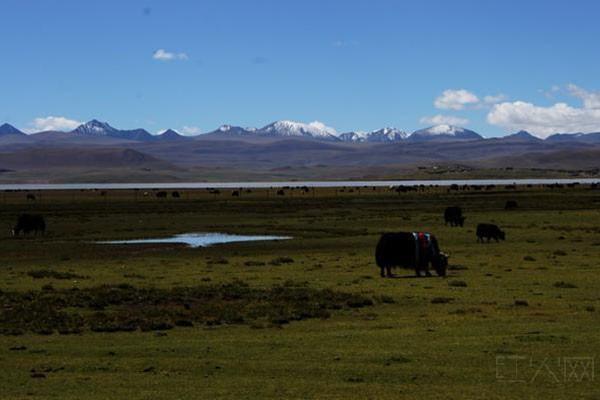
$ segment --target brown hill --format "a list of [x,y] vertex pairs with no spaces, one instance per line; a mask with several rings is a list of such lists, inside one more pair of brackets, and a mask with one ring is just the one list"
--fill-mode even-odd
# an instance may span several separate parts
[[160,169],[178,169],[171,164],[149,155],[135,150],[124,148],[80,148],[76,147],[60,148],[45,148],[38,147],[0,153],[0,168],[16,170],[84,167],[89,168],[125,168],[130,167]]

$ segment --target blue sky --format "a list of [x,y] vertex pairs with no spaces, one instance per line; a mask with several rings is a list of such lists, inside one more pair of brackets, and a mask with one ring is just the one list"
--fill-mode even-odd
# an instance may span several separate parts
[[142,127],[154,132],[170,127],[187,133],[211,131],[222,124],[261,127],[275,120],[320,121],[341,132],[393,126],[409,131],[440,122],[456,122],[490,137],[525,128],[543,137],[555,131],[600,131],[600,23],[600,2],[585,0],[557,1],[509,1],[455,0],[451,1],[319,0],[86,1],[56,0],[35,1],[5,0],[0,1],[0,120],[28,130],[47,128],[67,129],[77,122],[98,118],[120,128]]

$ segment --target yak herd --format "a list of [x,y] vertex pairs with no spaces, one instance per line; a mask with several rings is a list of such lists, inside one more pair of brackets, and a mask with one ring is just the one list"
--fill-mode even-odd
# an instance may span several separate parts
[[[382,277],[392,277],[391,268],[398,267],[408,269],[414,269],[417,277],[422,276],[422,273],[430,277],[429,266],[430,264],[439,276],[445,276],[448,263],[448,255],[440,251],[436,237],[430,233],[420,232],[397,232],[395,233],[384,233],[380,238],[375,250],[375,260]],[[505,233],[497,225],[488,223],[478,223],[476,231],[477,241],[481,243],[492,240],[498,241],[505,240]],[[444,214],[444,223],[453,227],[463,227],[466,218],[462,213],[462,209],[456,206],[446,207]],[[511,210],[517,208],[517,203],[510,199],[505,205],[505,210]]]
[[[445,276],[448,263],[448,256],[440,250],[436,237],[430,233],[422,232],[397,232],[395,233],[384,233],[380,238],[377,244],[375,254],[375,260],[382,277],[392,277],[391,269],[395,267],[414,269],[416,276],[426,275],[431,276],[429,269],[430,264],[439,276]],[[20,214],[11,232],[12,236],[45,234],[46,229],[46,221],[42,215]],[[477,241],[481,243],[485,242],[505,240],[505,233],[496,225],[488,223],[478,223],[476,232]],[[456,206],[446,207],[443,217],[445,224],[454,227],[463,227],[466,218],[462,213],[462,209]],[[517,208],[517,203],[513,200],[508,200],[505,205],[505,210],[512,210]],[[168,192],[158,192],[156,197],[166,197]],[[172,197],[179,197],[179,192],[172,192]]]

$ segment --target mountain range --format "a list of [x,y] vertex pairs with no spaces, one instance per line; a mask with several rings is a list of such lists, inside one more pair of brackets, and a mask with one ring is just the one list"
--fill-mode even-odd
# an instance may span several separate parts
[[111,181],[136,180],[141,181],[227,179],[375,179],[398,175],[398,171],[444,165],[461,165],[470,168],[521,168],[549,170],[600,170],[600,133],[558,134],[542,139],[524,131],[502,137],[486,138],[471,130],[449,125],[438,125],[410,133],[390,127],[367,132],[350,132],[340,133],[318,122],[306,124],[290,121],[278,121],[261,128],[246,128],[226,124],[211,132],[194,136],[184,136],[170,129],[154,136],[144,129],[120,130],[105,122],[91,120],[68,132],[48,131],[27,134],[8,124],[0,125],[0,182],[85,181]]
[[[195,138],[220,136],[229,137],[268,137],[273,138],[300,137],[335,142],[370,143],[383,143],[407,141],[418,141],[441,140],[447,141],[462,140],[485,140],[483,136],[476,132],[465,128],[445,124],[433,126],[410,133],[393,127],[388,127],[368,132],[354,131],[338,134],[334,129],[317,122],[307,124],[288,120],[277,121],[260,128],[246,128],[229,125],[224,125],[213,131],[205,134],[193,136],[184,136],[174,130],[169,129],[156,136],[141,128],[128,130],[116,129],[106,122],[102,122],[94,119],[79,126],[70,132],[58,131],[43,131],[26,135],[32,138],[42,138],[46,141],[55,138],[63,140],[72,137],[101,137],[140,142],[167,141],[184,140]],[[596,133],[559,133],[549,136],[544,140],[552,142],[570,142],[574,141],[590,143],[600,143],[600,132]],[[13,135],[18,136],[25,136],[26,134],[13,126],[6,123],[0,126],[0,137]],[[514,133],[499,139],[512,140],[543,140],[525,131]]]

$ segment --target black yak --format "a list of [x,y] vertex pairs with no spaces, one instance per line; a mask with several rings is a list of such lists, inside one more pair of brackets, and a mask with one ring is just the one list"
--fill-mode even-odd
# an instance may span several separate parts
[[173,191],[171,194],[172,198],[180,198],[181,196],[179,192],[177,191]]
[[491,239],[495,239],[497,243],[500,240],[505,240],[505,232],[501,230],[497,225],[493,224],[483,223],[478,224],[476,234],[478,242],[484,243],[484,238],[487,238],[487,243]]
[[463,227],[464,222],[466,218],[462,216],[462,209],[459,207],[454,206],[450,207],[447,207],[444,213],[444,218],[446,226],[449,222],[451,227],[458,226]]
[[414,269],[416,276],[421,276],[421,271],[425,272],[426,276],[430,276],[429,267],[430,262],[438,276],[445,276],[448,263],[448,256],[439,250],[437,239],[431,234],[419,232],[399,232],[395,233],[384,233],[381,237],[377,245],[375,254],[376,262],[380,269],[382,278],[386,276],[392,277],[391,267],[399,267],[409,269]]
[[167,198],[167,192],[165,191],[159,191],[156,193],[156,197],[159,198]]
[[46,229],[46,225],[44,217],[40,215],[22,214],[18,218],[17,223],[12,230],[12,236],[18,236],[22,232],[26,235],[33,231],[36,235],[39,233],[44,234]]

